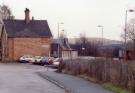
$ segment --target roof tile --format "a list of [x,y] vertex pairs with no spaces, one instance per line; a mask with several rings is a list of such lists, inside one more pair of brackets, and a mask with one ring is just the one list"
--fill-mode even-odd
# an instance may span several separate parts
[[30,23],[27,23],[23,20],[4,20],[4,23],[6,31],[8,35],[8,37],[52,37],[52,34],[48,25],[47,20],[31,20]]

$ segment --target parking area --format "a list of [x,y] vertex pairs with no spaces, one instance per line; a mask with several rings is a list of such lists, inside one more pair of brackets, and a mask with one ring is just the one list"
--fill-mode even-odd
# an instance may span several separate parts
[[[47,68],[43,66],[39,66],[30,64],[29,63],[25,64],[17,63],[0,63],[0,93],[65,93],[65,91],[57,86],[46,80],[36,74],[36,72],[46,72],[47,70]],[[49,70],[51,70],[50,68]]]

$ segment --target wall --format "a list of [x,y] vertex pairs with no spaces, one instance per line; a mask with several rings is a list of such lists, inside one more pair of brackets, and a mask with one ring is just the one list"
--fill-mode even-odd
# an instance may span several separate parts
[[8,51],[7,60],[5,61],[8,61],[13,60],[14,56],[14,38],[10,38],[9,40],[8,38]]
[[28,55],[39,56],[49,56],[50,47],[51,39],[47,38],[8,38],[8,47],[9,45],[8,50],[8,54],[9,52],[8,58],[10,61],[15,60],[16,60],[20,57],[24,55]]

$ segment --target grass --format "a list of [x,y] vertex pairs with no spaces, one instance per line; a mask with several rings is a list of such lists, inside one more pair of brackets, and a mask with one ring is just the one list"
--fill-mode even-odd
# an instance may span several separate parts
[[104,82],[103,87],[112,91],[116,93],[131,93],[125,89],[122,88],[118,86],[111,83],[105,83]]
[[[106,89],[107,89],[115,93],[132,93],[127,90],[122,88],[121,87],[111,83],[103,83],[105,84],[101,84],[103,88],[104,87]],[[92,82],[97,83],[96,81],[98,81],[96,79],[88,76],[84,74],[82,75],[77,75],[80,77]],[[72,72],[64,71],[65,74],[67,74],[74,75],[70,73]]]

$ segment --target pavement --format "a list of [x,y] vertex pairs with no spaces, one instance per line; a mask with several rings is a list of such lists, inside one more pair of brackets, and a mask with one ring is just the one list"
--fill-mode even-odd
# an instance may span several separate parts
[[59,73],[55,72],[50,69],[49,69],[44,72],[38,72],[38,74],[42,77],[55,84],[64,89],[70,93],[114,93],[110,91],[105,89],[99,85],[83,79],[81,78],[70,75]]
[[37,66],[29,64],[11,63],[0,63],[0,93],[68,93],[65,90],[57,86],[51,82],[43,78],[36,73],[38,72],[46,72],[46,68],[42,66]]

